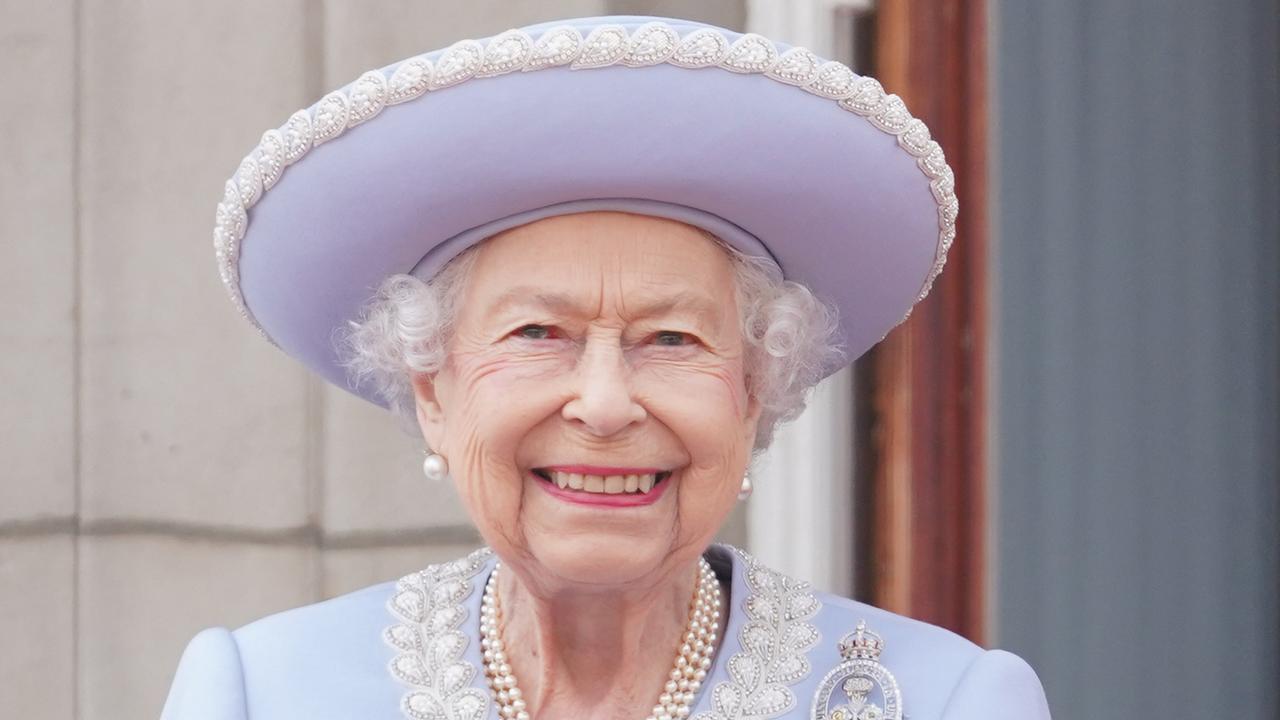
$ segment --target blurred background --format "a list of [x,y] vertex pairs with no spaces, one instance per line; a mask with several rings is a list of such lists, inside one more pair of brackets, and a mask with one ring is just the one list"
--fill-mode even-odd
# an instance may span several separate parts
[[757,493],[733,518],[723,535],[796,576],[1022,654],[1040,673],[1056,718],[1280,717],[1280,13],[1274,0],[855,0],[577,0],[432,2],[405,0],[0,0],[0,240],[9,269],[0,300],[0,717],[96,720],[157,717],[184,644],[203,627],[231,626],[399,576],[480,543],[451,492],[423,483],[420,446],[387,415],[321,383],[255,335],[223,297],[209,240],[223,183],[263,131],[363,72],[459,40],[549,19],[613,13],[686,16],[808,47],[877,77],[932,128],[957,172],[962,209],[958,241],[940,285],[913,318],[852,369],[829,379],[755,470]]

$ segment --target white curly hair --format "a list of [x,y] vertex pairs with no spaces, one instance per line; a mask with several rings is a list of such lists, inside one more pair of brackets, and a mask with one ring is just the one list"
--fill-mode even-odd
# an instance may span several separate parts
[[[801,414],[812,388],[822,379],[824,369],[844,360],[846,354],[837,341],[837,311],[802,284],[782,279],[771,261],[741,253],[706,231],[701,232],[727,252],[732,262],[744,347],[747,390],[762,406],[754,446],[756,454],[769,447],[777,426]],[[413,374],[433,374],[443,366],[459,306],[481,242],[455,257],[428,282],[403,273],[389,277],[339,341],[353,387],[370,383],[392,411],[412,427],[416,412],[411,378]]]

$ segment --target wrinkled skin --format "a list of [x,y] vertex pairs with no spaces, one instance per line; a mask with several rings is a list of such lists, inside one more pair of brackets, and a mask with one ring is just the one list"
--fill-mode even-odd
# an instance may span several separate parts
[[[641,717],[648,714],[667,673],[684,626],[697,560],[733,507],[750,457],[760,408],[747,391],[731,260],[716,243],[691,227],[671,220],[616,212],[594,212],[548,218],[503,232],[480,246],[442,371],[414,379],[420,425],[427,444],[448,459],[451,475],[470,516],[503,563],[499,586],[511,662],[534,717]],[[569,503],[549,492],[532,469],[571,464],[670,468],[669,485],[654,505],[608,509]]]

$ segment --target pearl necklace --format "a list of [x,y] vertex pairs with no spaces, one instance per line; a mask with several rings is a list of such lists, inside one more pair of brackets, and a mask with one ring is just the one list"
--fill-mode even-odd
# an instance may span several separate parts
[[[707,561],[700,557],[697,583],[690,607],[688,624],[671,671],[656,704],[646,720],[674,720],[688,717],[697,693],[707,675],[716,646],[723,601],[720,585]],[[481,610],[481,642],[486,676],[498,706],[500,717],[509,720],[529,720],[530,716],[505,652],[505,646],[500,636],[502,617],[497,594],[497,580],[499,566],[495,565],[485,588]]]

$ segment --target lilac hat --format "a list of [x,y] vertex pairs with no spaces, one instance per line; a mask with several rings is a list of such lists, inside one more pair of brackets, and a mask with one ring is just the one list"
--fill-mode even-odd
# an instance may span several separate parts
[[771,258],[785,275],[839,306],[841,339],[851,359],[863,353],[906,317],[940,272],[954,234],[958,207],[952,171],[927,128],[873,78],[858,76],[844,65],[765,38],[680,19],[612,16],[545,23],[456,44],[366,73],[265,134],[228,182],[217,210],[214,240],[220,273],[234,304],[266,337],[330,381],[382,405],[371,387],[349,387],[335,339],[388,276],[402,272],[428,279],[460,252],[497,232],[545,217],[589,210],[619,210],[674,219],[705,229],[745,253]]

